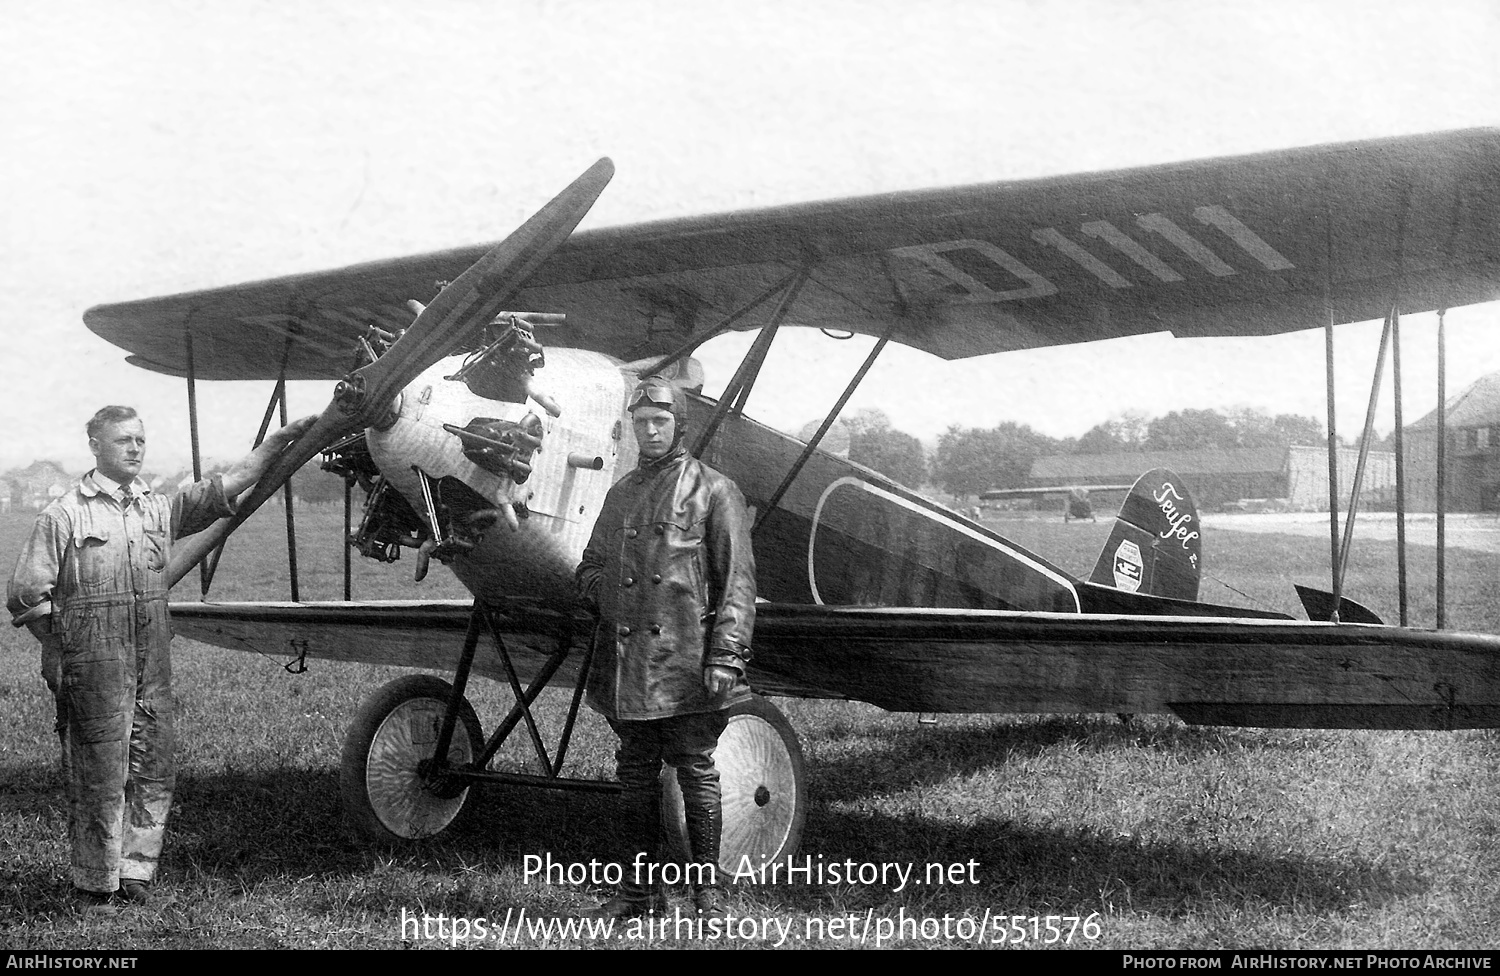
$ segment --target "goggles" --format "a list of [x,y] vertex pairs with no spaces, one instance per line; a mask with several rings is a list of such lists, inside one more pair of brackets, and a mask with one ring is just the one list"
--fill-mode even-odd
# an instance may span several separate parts
[[676,391],[670,386],[647,386],[634,391],[627,410],[632,411],[644,406],[650,406],[672,411],[676,401]]

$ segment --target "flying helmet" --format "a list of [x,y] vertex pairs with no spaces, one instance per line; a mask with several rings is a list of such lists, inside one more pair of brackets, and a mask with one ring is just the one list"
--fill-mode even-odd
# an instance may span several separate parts
[[673,448],[681,443],[687,428],[687,406],[685,393],[658,375],[642,378],[630,395],[627,410],[633,413],[636,409],[647,406],[670,411],[674,418],[674,433]]

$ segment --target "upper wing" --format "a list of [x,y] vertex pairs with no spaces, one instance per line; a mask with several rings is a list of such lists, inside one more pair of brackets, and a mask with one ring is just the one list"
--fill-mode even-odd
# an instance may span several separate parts
[[[804,264],[813,269],[788,322],[877,334],[894,324],[896,340],[947,358],[1169,330],[1180,336],[1268,334],[1322,326],[1331,310],[1336,323],[1379,318],[1395,302],[1405,311],[1428,310],[1500,298],[1500,129],[1475,129],[1118,171],[884,195],[578,232],[535,273],[516,301],[525,310],[567,312],[568,325],[550,341],[635,359],[661,352],[728,315]],[[355,337],[372,323],[393,332],[410,322],[406,299],[426,300],[487,250],[476,246],[167,297],[93,307],[84,316],[91,330],[134,353],[132,362],[164,373],[186,372],[186,334],[191,333],[195,372],[202,378],[275,378],[336,378],[349,370]]]

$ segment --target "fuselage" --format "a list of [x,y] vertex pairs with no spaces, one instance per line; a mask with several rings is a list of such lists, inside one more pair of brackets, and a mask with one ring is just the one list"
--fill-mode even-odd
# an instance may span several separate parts
[[[446,560],[459,579],[486,603],[519,597],[564,604],[573,598],[572,578],[608,488],[636,466],[637,452],[625,406],[637,377],[611,356],[557,347],[547,351],[546,386],[560,413],[552,417],[535,403],[504,402],[477,395],[462,382],[447,379],[462,365],[460,356],[444,360],[419,376],[402,394],[396,420],[384,429],[366,431],[373,461],[418,514],[426,513],[419,470],[433,481],[455,477],[491,506],[522,504],[527,514],[514,530],[502,519],[485,530],[475,546]],[[978,608],[1078,612],[1074,580],[1063,571],[979,525],[846,458],[817,450],[755,531],[757,573],[761,598],[777,602],[804,604]],[[735,481],[758,516],[805,447],[802,442],[742,416],[730,415],[701,457]],[[443,425],[463,428],[478,417],[521,423],[529,413],[540,418],[543,433],[524,483],[483,468],[465,456],[460,439]],[[694,395],[690,399],[689,438],[703,430],[716,403]]]
[[[444,359],[423,373],[402,393],[397,420],[384,430],[370,429],[366,433],[372,456],[382,473],[420,515],[426,509],[418,469],[432,479],[457,478],[495,507],[522,502],[528,514],[513,531],[503,519],[486,530],[473,550],[456,556],[448,563],[460,580],[483,601],[496,601],[503,597],[531,597],[551,603],[571,600],[573,574],[607,490],[620,475],[634,467],[637,449],[622,425],[626,395],[635,377],[622,371],[620,362],[602,354],[573,349],[549,349],[546,378],[561,415],[553,417],[537,405],[494,400],[474,394],[464,383],[447,379],[461,366],[462,357]],[[521,421],[528,413],[540,416],[543,442],[531,459],[532,473],[522,484],[481,467],[464,455],[460,441],[443,424],[463,427],[476,418]]]

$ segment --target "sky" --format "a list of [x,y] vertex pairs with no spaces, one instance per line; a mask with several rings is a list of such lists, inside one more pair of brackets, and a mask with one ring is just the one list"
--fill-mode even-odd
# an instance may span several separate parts
[[[500,239],[601,154],[614,158],[618,174],[582,227],[912,189],[1086,171],[1500,123],[1500,5],[1488,0],[1388,0],[1228,3],[1209,0],[678,2],[672,0],[259,2],[164,0],[32,3],[2,0],[8,51],[0,66],[0,221],[0,417],[0,471],[46,456],[77,472],[91,465],[82,426],[104,402],[136,405],[150,433],[149,470],[179,470],[190,457],[184,382],[125,365],[124,352],[89,333],[80,316],[91,306]],[[900,428],[931,442],[947,427],[1022,422],[1054,437],[1071,436],[1129,410],[1153,416],[1192,406],[1325,416],[1323,338],[1317,330],[1268,339],[1190,340],[1147,337],[946,362],[909,350],[888,350],[847,409],[882,408]],[[746,412],[788,430],[821,416],[871,345],[866,338],[835,342],[814,333],[773,352]],[[270,388],[266,383],[199,384],[205,458],[234,458],[249,447]],[[1493,303],[1448,312],[1449,392],[1500,369],[1500,309]],[[1363,423],[1379,323],[1339,327],[1340,433]],[[1404,406],[1408,423],[1435,407],[1435,314],[1403,317]],[[724,382],[750,337],[727,336],[701,351],[711,393]],[[317,412],[329,401],[331,383],[292,384],[293,413]],[[1391,429],[1389,391],[1376,428]]]

